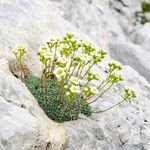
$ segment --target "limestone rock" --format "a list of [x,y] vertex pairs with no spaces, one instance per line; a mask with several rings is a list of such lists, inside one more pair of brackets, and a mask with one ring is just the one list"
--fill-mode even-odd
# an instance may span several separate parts
[[[136,3],[137,0],[122,0],[119,2],[115,0],[107,0],[103,1],[97,0],[65,0],[60,1],[38,0],[34,1],[28,0],[4,0],[0,2],[0,55],[0,87],[0,150],[15,150],[19,149],[26,150],[56,150],[63,149],[63,145],[67,142],[67,135],[60,125],[55,123],[48,118],[39,107],[36,101],[23,83],[12,75],[8,68],[7,60],[10,61],[10,57],[4,55],[4,51],[8,54],[15,45],[22,43],[28,48],[28,55],[25,60],[27,65],[34,75],[39,75],[40,71],[40,64],[36,56],[38,48],[52,37],[61,37],[67,32],[75,33],[78,37],[90,41],[96,45],[91,39],[97,42],[100,48],[109,48],[112,56],[123,63],[131,66],[134,68],[150,82],[149,53],[144,51],[143,48],[132,43],[128,43],[130,34],[135,28],[131,22],[134,17],[135,11],[140,9],[139,5],[140,0]],[[89,119],[81,115],[79,120],[67,122],[62,124],[69,136],[69,142],[65,149],[72,150],[144,150],[150,149],[150,89],[149,83],[133,69],[129,67],[125,67],[123,73],[125,81],[112,89],[97,102],[92,105],[92,110],[98,110],[107,108],[119,101],[124,87],[132,86],[138,92],[138,98],[133,102],[123,104],[116,108],[108,112],[101,114],[93,114]],[[116,9],[118,5],[123,11],[123,15]],[[63,19],[62,17],[71,22],[71,24]],[[94,69],[100,71],[98,67]],[[73,23],[77,28],[72,25]],[[129,6],[123,6],[124,4]]]
[[149,62],[150,54],[146,51],[145,51],[143,47],[136,45],[132,43],[127,43],[120,41],[113,41],[109,43],[110,55],[115,59],[119,61],[125,65],[129,65],[139,72],[142,75],[150,82],[150,60]]
[[8,52],[10,52],[16,45],[21,44],[25,45],[28,51],[29,51],[29,55],[26,57],[26,61],[28,66],[31,71],[32,69],[32,73],[38,75],[40,72],[40,64],[38,60],[39,59],[35,59],[36,56],[40,46],[41,46],[51,38],[58,37],[65,35],[68,31],[69,32],[76,34],[78,38],[79,37],[84,39],[88,41],[93,41],[85,34],[84,34],[69,23],[64,20],[58,13],[59,13],[57,6],[56,6],[48,0],[42,0],[44,1],[38,0],[34,1],[26,0],[7,0],[3,1],[0,1],[0,35],[0,50]]
[[144,49],[148,51],[149,51],[150,54],[150,23],[147,23],[143,26],[142,26],[132,33],[131,38],[133,42],[139,45],[143,46]]
[[131,103],[125,103],[111,110],[104,113],[94,114],[89,118],[81,116],[79,120],[66,123],[63,125],[70,137],[69,143],[66,149],[71,150],[86,150],[90,149],[95,150],[142,150],[142,149],[146,150],[150,149],[150,128],[149,130],[150,124],[150,110],[149,112],[150,103],[149,98],[150,100],[150,84],[142,77],[135,71],[129,67],[125,67],[123,72],[124,78],[124,83],[120,84],[114,88],[106,94],[94,104],[93,102],[93,110],[102,110],[107,108],[113,105],[119,101],[121,97],[122,89],[127,86],[131,86],[137,91],[138,97],[135,101],[131,101]]
[[63,128],[58,124],[50,120],[44,113],[39,106],[37,102],[30,92],[29,92],[27,88],[19,79],[15,78],[9,70],[8,62],[4,59],[0,59],[0,150],[15,150],[19,149],[26,150],[58,150],[63,148],[67,141],[67,135]]
[[118,23],[116,18],[114,17],[113,13],[109,7],[105,3],[105,1],[94,0],[96,1],[91,0],[87,1],[88,0],[71,0],[73,1],[67,0],[62,0],[61,7],[64,14],[63,13],[64,18],[73,24],[79,29],[90,36],[91,37],[99,44],[103,46],[103,48],[108,48],[103,41],[108,41],[112,39],[121,39],[125,41],[126,41],[126,37],[124,34],[122,29]]

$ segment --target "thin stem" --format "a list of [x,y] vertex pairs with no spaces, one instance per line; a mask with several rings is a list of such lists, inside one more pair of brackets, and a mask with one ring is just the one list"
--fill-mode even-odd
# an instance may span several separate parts
[[48,66],[48,72],[50,75],[51,71],[51,59],[49,59]]
[[69,72],[71,68],[73,60],[75,54],[75,50],[72,55],[70,65],[68,71]]
[[57,101],[60,93],[60,91],[61,89],[59,85],[59,87],[56,99]]
[[78,69],[76,73],[76,76],[78,76],[79,71],[82,66],[82,63],[80,63]]
[[103,90],[110,82],[108,79],[105,83],[104,85],[103,83],[103,87],[102,85],[100,89],[99,87],[99,91]]
[[[85,84],[85,88],[89,83],[91,81],[86,81],[88,82]],[[82,90],[82,91],[79,95],[79,97],[83,94],[84,90]]]
[[108,75],[108,77],[103,81],[102,82],[98,87],[98,89],[100,89],[102,85],[106,82],[107,82],[108,78],[109,79],[113,72],[113,69]]
[[[67,71],[68,72],[70,72],[70,70],[72,66],[73,58],[75,54],[75,50],[74,53],[72,55],[70,65]],[[66,76],[66,84],[68,82],[70,78],[73,74],[73,73],[75,70],[77,66],[75,66],[70,76],[68,76],[70,77]],[[67,80],[67,78],[68,78],[68,79]]]
[[112,106],[104,110],[94,112],[94,111],[91,113],[102,113],[114,108],[115,107],[123,103],[126,99],[123,99],[123,100]]
[[98,87],[97,89],[100,89],[105,82],[110,78],[108,76],[106,79],[102,81],[102,82]]
[[46,78],[47,72],[46,71],[48,67],[46,62],[45,66],[44,64],[43,67],[42,75],[41,82],[41,90],[43,91],[41,91],[43,95],[43,97],[47,100],[48,99],[47,92]]
[[55,45],[54,57],[52,63],[51,71],[50,74],[52,74],[53,70],[55,66],[54,67],[55,63],[56,56],[57,46],[57,42]]
[[21,80],[23,81],[25,76],[24,67],[22,60],[19,56],[19,58],[16,56],[17,61],[19,64],[21,72]]
[[[99,92],[108,85],[109,81],[109,79],[103,86],[102,85],[100,90],[99,88]],[[87,96],[87,100],[88,100],[93,96],[89,96],[88,98]]]
[[73,68],[72,72],[68,78],[66,82],[66,85],[73,74],[77,66],[74,66],[74,70]]
[[81,79],[83,79],[90,70],[94,65],[94,63],[90,66],[89,67]]
[[81,76],[83,69],[83,68],[88,64],[83,64],[83,65],[79,73]]
[[88,103],[89,104],[91,104],[98,100],[101,96],[109,90],[113,85],[113,84],[114,83],[110,84],[110,86],[106,89],[94,100]]

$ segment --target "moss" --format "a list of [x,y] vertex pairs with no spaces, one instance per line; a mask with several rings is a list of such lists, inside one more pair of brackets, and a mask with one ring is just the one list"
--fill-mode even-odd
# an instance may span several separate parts
[[78,119],[78,115],[81,113],[87,116],[90,116],[91,114],[91,109],[90,107],[84,99],[80,96],[78,96],[74,102],[69,102],[65,95],[64,96],[63,101],[61,100],[59,94],[58,96],[59,90],[59,86],[57,82],[58,81],[52,80],[47,82],[47,91],[48,95],[46,100],[42,95],[39,84],[40,80],[40,78],[39,77],[29,76],[25,81],[25,83],[28,88],[33,95],[34,95],[38,102],[41,107],[50,119],[60,123],[63,122],[67,121],[74,120]]

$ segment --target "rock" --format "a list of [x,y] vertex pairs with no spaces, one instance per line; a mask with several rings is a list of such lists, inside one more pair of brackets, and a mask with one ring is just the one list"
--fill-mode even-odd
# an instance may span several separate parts
[[133,30],[139,26],[135,26],[136,22],[136,16],[137,12],[141,12],[142,10],[141,4],[141,0],[107,0],[103,1],[95,0],[71,0],[73,1],[66,0],[62,0],[59,4],[59,8],[61,9],[62,15],[67,20],[76,26],[77,28],[91,36],[99,45],[103,44],[103,48],[107,48],[107,46],[101,42],[104,40],[107,41],[111,41],[111,39],[118,39],[126,41],[130,40],[128,37]]
[[133,1],[127,0],[122,0],[118,1],[114,0],[111,0],[110,3],[110,9],[112,9],[114,13],[113,14],[117,20],[118,22],[118,23],[124,32],[124,33],[129,41],[130,39],[128,38],[131,33],[134,30],[138,27],[137,20],[137,13],[142,11],[141,2],[140,0],[131,0]]
[[131,38],[133,42],[142,46],[143,46],[144,49],[150,52],[150,23],[146,23],[146,24],[142,26],[132,33]]
[[127,43],[120,41],[113,41],[109,43],[110,54],[112,57],[113,58],[119,61],[125,65],[129,65],[135,69],[136,70],[150,82],[150,63],[149,59],[150,57],[150,53],[149,53],[146,51],[140,46],[136,45],[132,43]]
[[93,102],[93,110],[102,110],[107,108],[113,105],[119,101],[121,93],[123,88],[127,86],[131,86],[137,91],[138,97],[135,101],[125,103],[111,110],[104,113],[94,114],[89,118],[83,117],[79,120],[66,123],[63,125],[70,137],[70,141],[66,148],[66,149],[71,150],[86,150],[90,149],[95,150],[140,150],[145,149],[145,150],[150,148],[149,141],[150,143],[150,128],[149,130],[150,124],[150,110],[149,112],[150,103],[149,98],[150,100],[150,84],[142,77],[135,71],[131,68],[127,66],[122,73],[123,73],[125,81],[112,89],[94,104]]
[[[121,39],[125,41],[127,39],[122,29],[118,23],[116,18],[114,17],[113,13],[110,8],[106,5],[105,1],[101,1],[97,0],[93,1],[81,0],[71,0],[73,1],[67,0],[62,0],[61,4],[60,8],[61,7],[64,14],[64,18],[73,24],[79,29],[90,36],[91,37],[101,46],[102,45],[106,50],[108,47],[108,45],[105,45],[106,42],[112,39]],[[107,41],[105,42],[103,44],[103,41]]]
[[11,51],[16,45],[21,44],[25,45],[28,51],[29,51],[29,55],[26,58],[27,65],[30,70],[32,70],[32,73],[38,75],[40,74],[40,67],[36,67],[41,65],[40,64],[38,60],[34,58],[37,56],[37,52],[40,46],[41,46],[51,38],[58,37],[62,36],[68,32],[70,32],[76,34],[78,38],[79,37],[84,39],[88,41],[93,41],[85,34],[84,34],[69,23],[67,22],[58,14],[59,12],[56,4],[52,3],[51,4],[49,0],[42,0],[44,1],[39,0],[32,2],[29,0],[6,0],[2,2],[0,2],[0,36],[0,50],[6,51],[7,53]]
[[8,61],[4,60],[5,59],[0,59],[0,115],[0,150],[15,150],[19,149],[26,150],[58,150],[63,148],[63,147],[66,143],[68,138],[66,133],[64,130],[59,124],[55,123],[49,119],[48,118],[41,109],[35,99],[28,90],[26,86],[19,79],[15,78],[9,70]]
[[133,1],[127,0],[120,0],[118,1],[114,0],[110,0],[111,2],[111,6],[115,7],[114,8],[114,9],[118,9],[122,11],[123,13],[124,11],[124,15],[128,15],[128,17],[134,15],[135,12],[143,10],[142,9],[141,4],[141,0],[131,0]]
[[[37,51],[41,45],[52,37],[61,37],[67,32],[75,33],[78,37],[90,41],[96,45],[91,38],[99,44],[99,48],[110,48],[111,55],[121,61],[122,63],[131,65],[150,81],[149,80],[149,54],[143,50],[143,48],[129,42],[131,38],[128,38],[129,32],[133,31],[134,26],[130,25],[129,29],[125,32],[129,21],[126,16],[134,16],[131,12],[122,19],[120,13],[118,18],[114,13],[115,9],[110,6],[110,0],[105,1],[93,0],[73,0],[71,1],[67,0],[60,2],[59,1],[39,0],[34,1],[28,0],[4,0],[0,2],[0,54],[2,54],[0,57],[0,116],[0,150],[14,150],[18,149],[27,150],[58,150],[63,148],[68,140],[66,133],[62,127],[49,119],[39,107],[36,101],[23,83],[12,75],[8,68],[7,60],[10,62],[10,56],[5,57],[4,51],[8,54],[12,48],[21,43],[26,45],[28,51],[28,55],[25,60],[27,67],[31,70],[34,75],[39,75],[40,71],[40,63],[36,57]],[[126,150],[135,150],[150,149],[150,110],[150,86],[148,82],[130,67],[126,67],[122,73],[125,79],[124,82],[116,86],[101,98],[101,102],[97,102],[92,105],[92,110],[98,110],[107,108],[119,101],[124,87],[129,86],[133,87],[138,92],[138,98],[133,102],[123,104],[113,110],[100,114],[94,114],[88,118],[81,115],[79,120],[67,122],[62,124],[66,131],[69,137],[69,142],[65,148],[69,150],[117,150],[121,149]],[[122,0],[122,2],[129,6],[131,11],[136,6],[132,4],[136,0],[132,1]],[[76,26],[76,28],[61,17],[60,14],[67,20]],[[95,70],[101,71],[96,66]],[[125,6],[120,8],[125,10]],[[112,2],[117,4],[117,1]],[[129,12],[126,9],[125,13]],[[87,35],[91,37],[90,39]]]

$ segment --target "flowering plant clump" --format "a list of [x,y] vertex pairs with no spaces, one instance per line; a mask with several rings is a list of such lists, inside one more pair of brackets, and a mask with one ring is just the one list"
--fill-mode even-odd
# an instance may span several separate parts
[[16,59],[18,63],[20,68],[19,68],[21,72],[21,76],[20,74],[22,80],[24,80],[25,74],[25,69],[23,61],[23,59],[26,53],[26,47],[25,49],[24,45],[19,45],[15,47],[12,51],[12,52],[15,56]]
[[[107,55],[106,51],[101,49],[99,50],[95,49],[91,44],[86,42],[82,40],[76,40],[73,34],[67,34],[61,39],[52,39],[39,49],[38,56],[40,61],[42,65],[42,74],[40,80],[39,86],[40,92],[37,93],[42,93],[45,103],[51,101],[50,97],[53,95],[55,100],[53,102],[58,104],[57,110],[62,113],[58,116],[59,120],[55,119],[56,121],[61,122],[66,121],[65,117],[67,113],[72,115],[68,117],[67,121],[69,120],[77,119],[80,112],[86,114],[86,109],[88,109],[88,115],[92,113],[91,109],[90,104],[95,102],[113,86],[124,80],[118,72],[122,69],[122,65],[118,62],[113,61],[108,64],[108,68],[106,77],[103,81],[100,77],[99,72],[93,72],[93,68],[104,60]],[[113,106],[107,109],[108,110],[116,106],[125,101],[127,101],[133,98],[136,98],[136,94],[133,90],[125,89],[125,94],[120,102]],[[55,85],[57,88],[54,95],[49,89],[50,85]],[[98,86],[92,86],[92,81],[96,81]],[[50,116],[49,109],[45,112]],[[78,112],[73,108],[77,106],[78,108]],[[32,86],[31,90],[34,88]],[[45,105],[41,107],[45,107]],[[72,113],[72,109],[74,112]]]
[[43,68],[42,78],[42,82],[43,84],[47,83],[45,81],[50,79],[51,77],[55,77],[60,84],[60,95],[66,94],[68,98],[69,101],[71,102],[75,101],[76,96],[80,94],[86,99],[91,96],[93,96],[98,93],[96,87],[93,87],[89,86],[90,82],[94,80],[99,80],[99,76],[98,73],[94,74],[91,71],[92,67],[103,60],[107,54],[107,52],[103,50],[97,50],[89,43],[87,43],[83,41],[78,41],[74,39],[74,35],[70,34],[67,34],[63,39],[59,40],[60,39],[53,40],[53,39],[48,42],[45,46],[41,47],[39,53],[38,53],[40,61],[42,62]]

